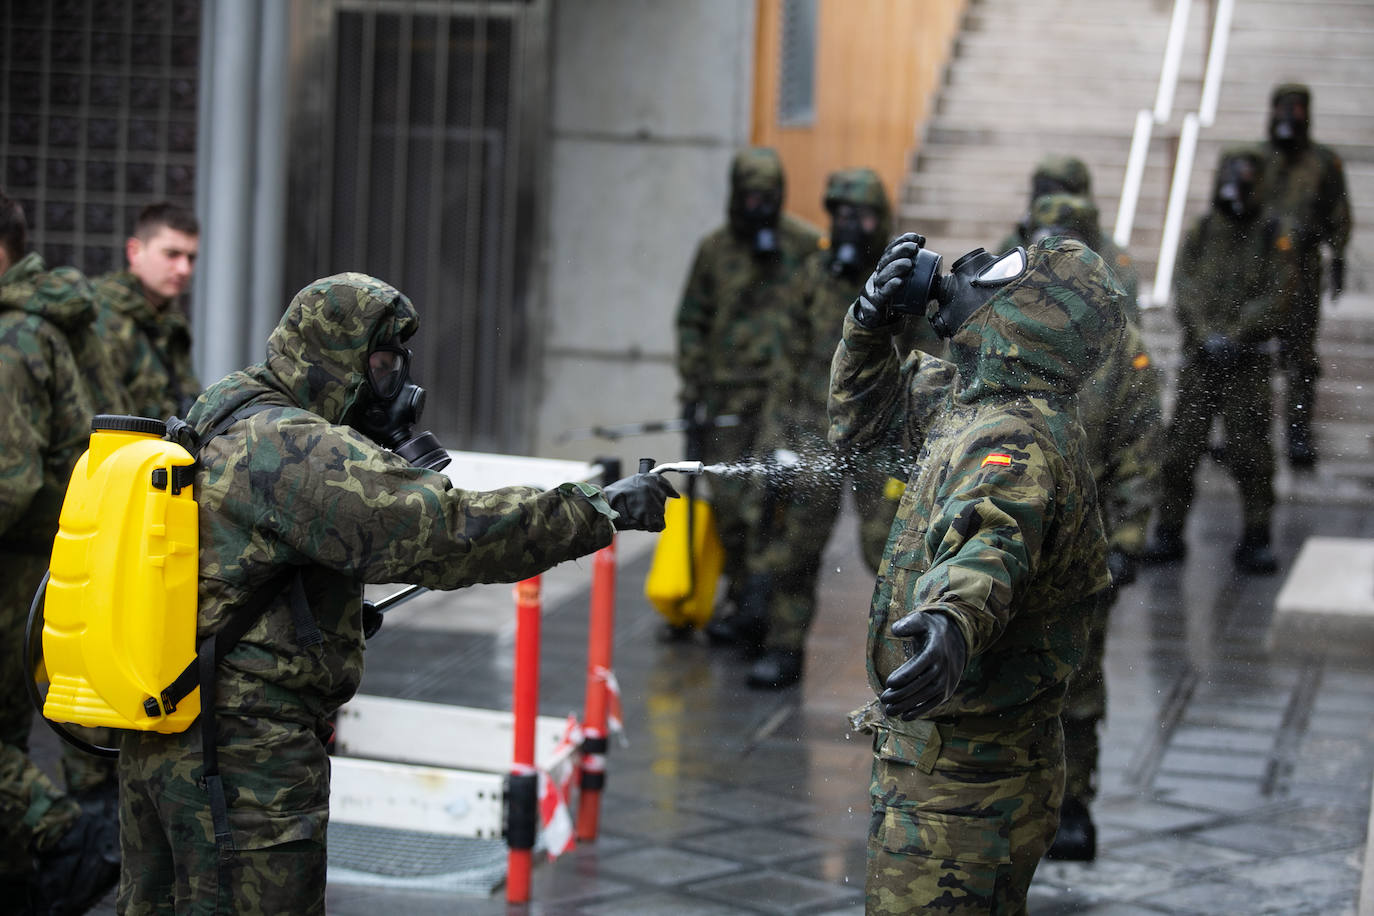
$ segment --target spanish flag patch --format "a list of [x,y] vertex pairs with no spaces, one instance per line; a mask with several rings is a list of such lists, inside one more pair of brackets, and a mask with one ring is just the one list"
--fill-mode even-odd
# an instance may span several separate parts
[[990,464],[1007,466],[1011,464],[1012,460],[1010,455],[1005,453],[990,453],[982,461],[980,467],[986,466]]
[[1147,353],[1142,352],[1135,355],[1132,360],[1132,367],[1137,370],[1141,370],[1150,367],[1150,359]]

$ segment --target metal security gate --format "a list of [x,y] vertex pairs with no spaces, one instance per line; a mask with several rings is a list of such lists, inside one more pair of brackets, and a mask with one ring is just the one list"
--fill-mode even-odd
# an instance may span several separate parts
[[319,277],[353,269],[381,277],[407,294],[421,311],[422,331],[413,343],[418,380],[431,392],[423,420],[449,448],[501,452],[526,451],[534,348],[529,326],[536,256],[537,191],[546,89],[547,2],[424,2],[420,0],[295,0],[293,8],[293,74],[287,277],[293,290]]
[[90,275],[124,266],[124,242],[139,210],[148,203],[166,199],[190,207],[194,194],[201,14],[199,0],[0,0],[0,187],[24,206],[30,229],[30,245],[52,265],[74,265]]

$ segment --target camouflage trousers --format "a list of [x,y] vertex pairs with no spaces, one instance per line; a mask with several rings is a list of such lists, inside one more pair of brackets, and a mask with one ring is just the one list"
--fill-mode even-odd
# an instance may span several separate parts
[[36,554],[0,553],[0,644],[0,756],[0,877],[29,873],[32,867],[31,852],[54,844],[74,823],[80,810],[28,756],[29,738],[35,715],[24,681],[28,676],[25,663],[24,631],[31,600],[47,567],[47,557]]
[[224,850],[216,847],[207,790],[203,787],[200,723],[179,734],[125,732],[119,757],[121,874],[117,895],[118,911],[126,916],[157,914],[323,914],[325,901],[329,763],[323,744],[312,728],[283,720],[234,716],[221,713],[217,716],[219,765],[227,800],[231,842]]
[[855,470],[853,488],[859,520],[859,532],[861,552],[865,562],[876,575],[888,539],[904,487],[904,481],[892,477],[886,468]]
[[765,502],[771,510],[761,524],[758,549],[749,564],[750,572],[768,574],[771,584],[768,600],[769,626],[765,642],[767,648],[794,651],[802,651],[816,608],[816,593],[822,555],[838,516],[841,488],[839,480],[833,477],[802,473],[795,482]]
[[1177,398],[1172,419],[1164,435],[1164,457],[1159,478],[1159,498],[1156,524],[1160,527],[1183,528],[1194,493],[1194,475],[1198,462],[1209,445],[1209,435],[1214,417],[1220,417],[1224,427],[1228,468],[1240,491],[1245,531],[1268,530],[1275,498],[1273,486],[1274,460],[1270,426],[1273,414],[1269,356],[1263,352],[1243,356],[1236,367],[1224,370],[1211,368],[1196,358],[1185,362],[1179,369]]
[[1028,890],[1037,865],[1056,834],[1063,795],[1063,743],[1058,717],[1014,731],[967,720],[954,727],[925,720],[894,723],[875,732],[871,790],[872,815],[869,834],[865,891],[867,914],[1026,914]]
[[1115,595],[1112,589],[1108,598],[1098,602],[1092,616],[1083,660],[1070,679],[1061,716],[1064,734],[1065,774],[1065,796],[1088,803],[1096,797],[1098,764],[1100,748],[1098,728],[1106,713],[1106,693],[1103,666],[1106,634],[1110,611]]
[[[750,558],[756,547],[756,533],[762,515],[765,491],[759,475],[747,473],[707,474],[717,528],[724,554],[724,577],[732,595],[747,577]],[[740,425],[709,430],[703,445],[702,460],[708,464],[729,464],[753,457],[758,423],[756,414],[737,411],[743,420]]]

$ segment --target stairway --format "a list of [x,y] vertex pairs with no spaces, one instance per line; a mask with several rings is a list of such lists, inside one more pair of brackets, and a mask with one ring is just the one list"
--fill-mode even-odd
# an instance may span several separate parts
[[[924,233],[930,247],[952,259],[977,246],[996,246],[1026,209],[1030,174],[1041,157],[1050,153],[1074,154],[1088,163],[1103,227],[1113,228],[1137,110],[1153,108],[1174,0],[970,0],[939,94],[900,196],[897,228]],[[1185,229],[1209,206],[1213,171],[1222,148],[1265,139],[1269,91],[1280,82],[1304,82],[1313,89],[1313,137],[1342,154],[1356,227],[1347,255],[1347,296],[1325,306],[1320,345],[1324,367],[1317,407],[1320,461],[1316,471],[1297,475],[1282,467],[1275,485],[1287,499],[1316,499],[1336,493],[1356,504],[1374,505],[1374,255],[1374,109],[1374,0],[1236,0],[1216,123],[1201,131],[1184,220]],[[1142,299],[1152,287],[1180,128],[1185,114],[1199,107],[1211,27],[1211,3],[1194,0],[1171,117],[1153,131],[1130,245],[1140,274]],[[1178,338],[1170,307],[1145,310],[1144,327],[1154,359],[1170,375],[1165,406],[1169,412]]]
[[[1064,152],[1082,157],[1092,171],[1094,196],[1108,231],[1114,225],[1136,111],[1153,107],[1173,4],[1171,0],[970,0],[932,116],[900,197],[899,228],[924,232],[934,250],[955,257],[974,246],[994,246],[1026,208],[1030,173],[1043,154]],[[1271,86],[1289,80],[1305,81],[1313,90],[1313,135],[1343,155],[1358,230],[1347,255],[1349,289],[1374,293],[1374,113],[1367,104],[1374,89],[1374,0],[1237,0],[1216,123],[1201,132],[1184,226],[1206,209],[1216,157],[1224,146],[1264,139]],[[1198,108],[1210,36],[1210,2],[1194,0],[1170,121],[1154,128],[1129,249],[1137,261],[1144,291],[1153,281],[1177,140],[1184,114]]]

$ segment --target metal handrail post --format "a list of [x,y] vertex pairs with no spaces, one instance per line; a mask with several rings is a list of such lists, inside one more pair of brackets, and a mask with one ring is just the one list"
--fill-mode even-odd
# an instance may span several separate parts
[[1125,248],[1129,245],[1144,172],[1153,125],[1152,112],[1146,108],[1138,111],[1125,173],[1116,224],[1113,231],[1113,239],[1119,247]]
[[1161,242],[1154,285],[1151,291],[1151,303],[1159,307],[1167,303],[1175,261],[1198,136],[1199,120],[1195,113],[1188,113],[1184,118],[1180,135],[1178,158],[1172,181]]

